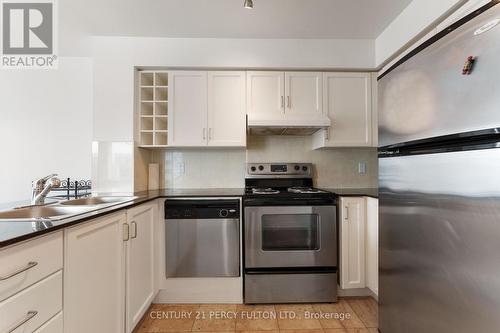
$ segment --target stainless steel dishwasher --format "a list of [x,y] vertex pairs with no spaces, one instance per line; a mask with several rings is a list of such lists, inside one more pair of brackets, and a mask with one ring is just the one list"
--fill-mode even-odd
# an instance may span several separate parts
[[240,200],[234,199],[173,199],[165,201],[166,265],[166,277],[235,277],[240,275]]

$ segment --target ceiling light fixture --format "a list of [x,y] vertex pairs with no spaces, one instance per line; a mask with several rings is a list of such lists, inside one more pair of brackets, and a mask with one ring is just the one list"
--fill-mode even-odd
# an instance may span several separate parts
[[244,3],[244,8],[249,9],[253,9],[253,0],[245,0]]

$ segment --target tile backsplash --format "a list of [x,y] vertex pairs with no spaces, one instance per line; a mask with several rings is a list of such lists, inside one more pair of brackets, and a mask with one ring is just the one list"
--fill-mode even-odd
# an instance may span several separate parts
[[[203,148],[191,149],[157,150],[152,153],[152,163],[160,163],[160,187],[165,188],[235,188],[244,187],[245,163],[250,162],[305,162],[314,164],[314,182],[317,187],[330,188],[336,188],[377,187],[378,164],[376,148],[341,148],[317,150],[311,150],[311,137],[299,136],[248,136],[246,149],[211,149]],[[364,163],[367,171],[363,174],[358,173],[358,163]]]

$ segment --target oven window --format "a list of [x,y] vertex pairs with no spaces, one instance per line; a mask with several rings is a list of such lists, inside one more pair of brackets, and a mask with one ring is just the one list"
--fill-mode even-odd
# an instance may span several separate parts
[[272,214],[272,215],[262,215],[262,251],[282,251],[305,250],[319,250],[319,216],[316,214]]

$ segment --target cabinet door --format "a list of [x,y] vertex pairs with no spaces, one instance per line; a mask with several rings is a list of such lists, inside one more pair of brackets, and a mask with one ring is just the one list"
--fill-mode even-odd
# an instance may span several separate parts
[[367,206],[366,235],[366,286],[376,295],[378,295],[378,240],[379,236],[378,229],[378,199],[372,198],[366,198]]
[[366,206],[365,198],[355,197],[342,197],[340,209],[341,225],[340,231],[341,237],[340,255],[341,259],[340,269],[341,279],[341,289],[366,288],[365,279],[365,242]]
[[246,76],[245,72],[222,71],[220,72],[208,72],[208,145],[213,146],[246,146],[246,114],[245,110],[246,92]]
[[317,135],[322,136],[323,146],[332,147],[363,147],[372,145],[372,118],[371,77],[369,73],[325,73],[323,81],[324,92],[323,97],[327,115],[331,118],[332,124],[328,130],[322,131]]
[[64,331],[73,333],[104,332],[124,332],[125,296],[125,249],[123,235],[126,222],[126,217],[124,213],[120,213],[91,221],[65,230],[64,244],[65,248],[64,257]]
[[207,72],[191,71],[171,71],[169,81],[169,108],[168,131],[168,139],[169,145],[181,147],[192,146],[205,146],[207,142]]
[[323,115],[322,98],[322,73],[318,72],[285,72],[285,88],[286,102],[285,113],[286,117],[308,119],[316,117],[320,117]]
[[257,72],[247,72],[247,112],[249,116],[249,123],[255,125],[259,125],[259,121],[263,121],[269,123],[269,120],[276,119],[276,120],[284,118],[284,106],[285,102],[284,93],[284,72],[262,71]]
[[155,204],[146,204],[127,210],[127,222],[130,227],[130,239],[127,243],[127,251],[126,298],[126,319],[127,323],[126,332],[132,332],[135,327],[139,322],[151,303],[156,293],[154,258],[154,248],[155,244],[154,229],[157,205]]

